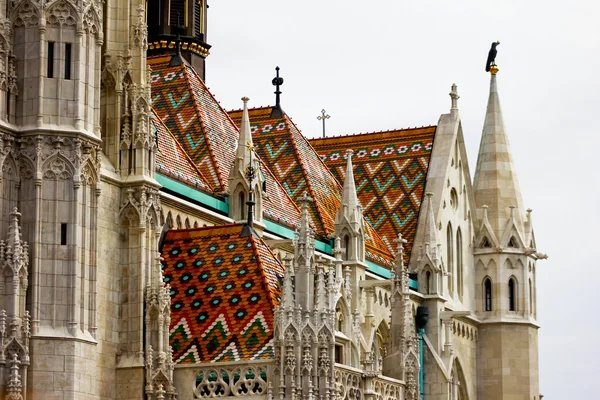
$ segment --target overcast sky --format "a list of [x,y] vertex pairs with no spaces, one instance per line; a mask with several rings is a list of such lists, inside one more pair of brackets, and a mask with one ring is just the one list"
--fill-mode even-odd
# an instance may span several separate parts
[[600,287],[600,179],[598,175],[600,159],[600,53],[600,1],[492,1],[306,0],[302,1],[262,0],[209,1],[208,42],[214,46],[207,61],[207,84],[226,109],[241,108],[241,96],[250,96],[250,106],[274,104],[273,86],[274,66],[279,65],[284,79],[282,105],[307,137],[320,136],[322,127],[316,118],[324,107],[331,116],[326,131],[334,135],[438,124],[439,115],[450,111],[450,84],[457,83],[460,96],[459,105],[472,174],[474,170],[489,88],[489,75],[483,71],[491,42],[498,39],[499,92],[525,205],[532,208],[538,249],[551,257],[538,263],[538,294],[540,369],[540,388],[546,399],[571,399],[596,397],[600,386],[600,319],[598,310]]

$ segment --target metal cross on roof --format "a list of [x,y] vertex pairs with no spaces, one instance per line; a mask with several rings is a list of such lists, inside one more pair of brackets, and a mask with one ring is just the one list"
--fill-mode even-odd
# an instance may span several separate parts
[[326,136],[325,125],[325,120],[330,118],[330,115],[326,114],[325,108],[321,110],[321,115],[317,117],[317,119],[322,121],[323,129],[323,138],[327,137]]

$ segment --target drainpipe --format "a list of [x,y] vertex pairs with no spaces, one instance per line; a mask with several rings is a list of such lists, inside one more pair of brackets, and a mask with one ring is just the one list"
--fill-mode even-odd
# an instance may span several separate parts
[[425,333],[425,328],[428,318],[428,311],[427,307],[420,306],[417,308],[416,319],[417,332],[419,344],[419,386],[420,400],[424,400],[424,342],[423,338]]

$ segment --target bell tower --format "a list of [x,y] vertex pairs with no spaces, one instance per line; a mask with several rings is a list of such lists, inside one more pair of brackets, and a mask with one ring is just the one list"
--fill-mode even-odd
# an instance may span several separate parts
[[476,312],[480,321],[478,347],[478,379],[479,397],[494,399],[539,399],[538,356],[538,328],[536,306],[536,262],[548,256],[537,251],[532,227],[531,210],[524,210],[523,203],[501,110],[497,84],[498,66],[492,65],[490,69],[491,77],[489,98],[473,184],[478,223],[474,244],[476,283]]
[[147,18],[149,41],[149,55],[170,49],[174,52],[180,45],[182,55],[193,67],[203,80],[205,79],[205,59],[209,53],[210,46],[207,42],[207,13],[208,7],[207,0],[147,0],[147,7],[148,13]]

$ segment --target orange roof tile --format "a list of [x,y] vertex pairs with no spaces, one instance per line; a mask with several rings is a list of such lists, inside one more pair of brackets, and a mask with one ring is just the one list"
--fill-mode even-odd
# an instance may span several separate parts
[[[256,150],[265,164],[274,172],[276,178],[286,190],[287,194],[299,204],[299,199],[305,192],[316,201],[310,203],[309,210],[312,224],[321,237],[326,237],[333,233],[335,217],[341,203],[342,186],[322,162],[311,145],[285,113],[280,117],[271,117],[272,108],[268,107],[249,109],[250,123]],[[368,233],[372,240],[367,242],[367,258],[380,264],[391,265],[390,261],[393,257],[388,248],[375,231],[367,226]],[[238,125],[241,121],[242,110],[230,111],[230,116]]]
[[273,357],[273,311],[280,301],[281,291],[278,278],[283,276],[285,269],[261,238],[239,237],[243,224],[230,225],[171,231],[167,233],[162,251],[164,280],[171,287],[171,311],[170,344],[174,352],[174,360],[181,364],[260,359]]
[[158,150],[156,158],[156,172],[167,176],[183,183],[187,185],[204,191],[211,192],[210,186],[176,139],[160,119],[154,110],[152,110],[151,117],[151,122],[157,136],[158,146]]
[[394,240],[400,232],[408,242],[406,246],[408,259],[413,244],[421,202],[423,198],[428,168],[436,129],[435,125],[428,127],[314,139],[309,141],[319,154],[321,159],[338,179],[343,179],[345,167],[345,153],[348,148],[354,150],[353,164],[358,195],[366,218],[392,251],[396,247]]

